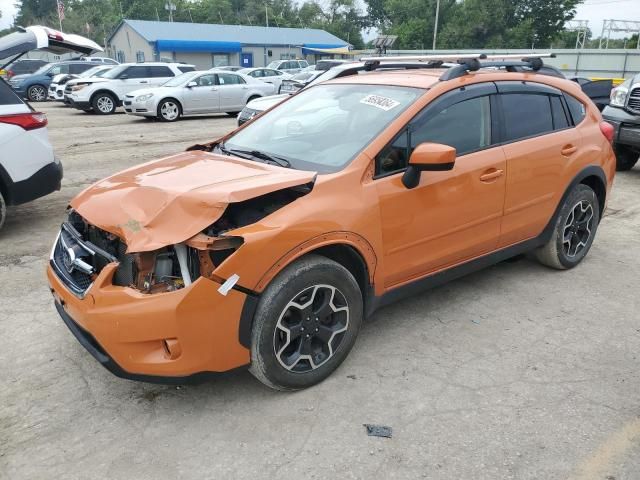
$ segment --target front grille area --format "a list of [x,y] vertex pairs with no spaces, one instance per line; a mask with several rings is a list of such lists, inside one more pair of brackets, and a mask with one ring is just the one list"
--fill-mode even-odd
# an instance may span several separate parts
[[128,286],[133,284],[137,275],[135,260],[134,256],[126,253],[126,244],[117,237],[85,222],[76,212],[71,212],[68,222],[63,223],[59,236],[51,254],[50,263],[57,275],[73,293],[79,296],[83,296],[95,278],[107,264],[115,262],[119,264],[114,275],[113,284],[123,286]]
[[628,99],[627,108],[637,113],[640,113],[640,86],[632,90],[630,94]]

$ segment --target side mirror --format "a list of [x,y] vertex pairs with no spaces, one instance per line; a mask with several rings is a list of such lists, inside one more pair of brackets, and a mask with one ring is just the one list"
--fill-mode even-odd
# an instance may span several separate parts
[[197,86],[198,85],[197,82],[193,81],[191,81],[185,86],[188,88],[192,88]]
[[130,77],[126,74],[121,74],[119,77],[120,80],[125,80],[129,78]]
[[46,75],[46,76],[51,77],[55,76],[53,75],[55,74],[51,72],[47,72]]
[[453,147],[446,145],[434,143],[421,143],[413,151],[410,157],[408,167],[403,176],[402,181],[405,187],[409,189],[415,188],[419,184],[421,171],[442,171],[453,170],[456,156],[456,151]]

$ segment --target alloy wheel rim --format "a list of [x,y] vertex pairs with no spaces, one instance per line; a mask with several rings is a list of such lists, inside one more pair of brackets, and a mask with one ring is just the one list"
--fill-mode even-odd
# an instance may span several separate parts
[[161,109],[161,113],[164,118],[168,120],[174,120],[178,115],[178,108],[176,104],[172,102],[166,102],[162,105]]
[[45,95],[44,89],[41,87],[36,87],[32,89],[32,94],[34,101],[41,101],[44,99]]
[[339,289],[330,285],[322,284],[309,287],[298,293],[285,307],[280,315],[275,329],[273,341],[274,352],[280,365],[287,370],[296,373],[305,373],[315,370],[332,358],[344,339],[347,330],[349,326],[349,308],[346,298]]
[[565,223],[563,231],[563,251],[567,257],[573,258],[585,249],[591,237],[594,217],[594,213],[593,208],[589,202],[582,200],[573,207]]
[[107,113],[112,111],[113,107],[113,102],[111,98],[106,96],[104,97],[100,97],[97,102],[98,108],[101,112]]

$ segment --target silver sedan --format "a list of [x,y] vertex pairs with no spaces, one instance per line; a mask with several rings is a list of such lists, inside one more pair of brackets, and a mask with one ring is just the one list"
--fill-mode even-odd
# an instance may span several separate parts
[[157,87],[136,90],[126,95],[123,104],[126,114],[148,117],[156,117],[164,121],[174,121],[184,116],[225,112],[229,114],[235,114],[242,110],[248,102],[261,97],[271,95],[275,92],[274,86],[240,73],[213,69],[208,71],[188,72],[178,76]]

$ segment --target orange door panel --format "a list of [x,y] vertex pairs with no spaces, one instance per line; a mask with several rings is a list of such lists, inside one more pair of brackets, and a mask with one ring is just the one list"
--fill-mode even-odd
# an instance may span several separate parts
[[415,189],[408,189],[401,183],[402,174],[394,175],[376,180],[380,209],[383,243],[385,287],[388,288],[447,266],[494,250],[498,240],[504,200],[506,162],[502,148],[496,147],[462,156],[457,159],[453,170],[441,172],[423,172],[420,183]]

